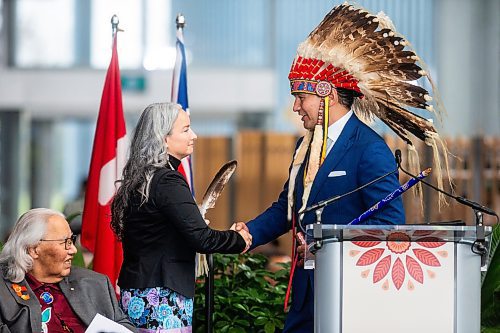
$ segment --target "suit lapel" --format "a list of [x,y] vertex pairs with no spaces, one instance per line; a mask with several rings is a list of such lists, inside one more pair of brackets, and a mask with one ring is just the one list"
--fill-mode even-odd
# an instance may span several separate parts
[[90,314],[86,311],[87,307],[83,299],[79,297],[80,291],[79,293],[77,281],[72,280],[70,276],[63,279],[59,284],[62,292],[65,296],[72,309],[73,309],[76,315],[82,320],[85,325],[89,325],[93,318],[89,317],[93,314]]
[[314,180],[308,202],[308,205],[312,204],[316,202],[316,198],[329,173],[335,169],[335,168],[342,159],[346,153],[351,147],[353,145],[359,122],[358,118],[353,114],[344,127],[339,137],[319,169],[317,174]]
[[41,307],[37,297],[31,289],[25,279],[19,283],[15,284],[28,289],[24,293],[30,295],[28,300],[23,299],[18,295],[14,289],[12,282],[4,278],[4,281],[13,297],[20,306],[24,306],[28,307],[30,313],[30,317],[31,329],[34,331],[41,331]]

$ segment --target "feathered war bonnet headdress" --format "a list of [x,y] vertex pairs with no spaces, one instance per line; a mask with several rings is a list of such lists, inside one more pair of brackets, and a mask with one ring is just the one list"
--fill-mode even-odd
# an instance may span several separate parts
[[[288,198],[288,217],[291,218],[295,180],[299,169],[310,149],[304,184],[304,195],[302,199],[302,209],[306,206],[314,178],[326,154],[326,144],[328,124],[328,99],[332,89],[341,88],[357,92],[359,97],[354,100],[353,111],[364,120],[372,120],[376,115],[408,144],[410,167],[415,174],[419,168],[418,154],[410,138],[410,133],[433,148],[436,175],[439,187],[443,188],[440,160],[441,149],[448,170],[447,149],[430,121],[411,112],[406,108],[412,107],[434,112],[434,108],[429,103],[432,99],[428,91],[417,85],[415,81],[423,77],[431,84],[433,93],[437,98],[437,90],[428,72],[419,67],[425,65],[405,39],[397,33],[390,19],[382,12],[375,16],[360,8],[345,3],[333,8],[320,23],[299,46],[289,74],[292,95],[296,93],[317,94],[321,99],[318,122],[313,131],[308,131],[295,154],[290,176]],[[442,111],[436,107],[440,116]]]

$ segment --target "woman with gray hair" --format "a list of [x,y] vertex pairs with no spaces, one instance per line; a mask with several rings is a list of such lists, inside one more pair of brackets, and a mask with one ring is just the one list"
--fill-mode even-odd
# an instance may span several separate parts
[[130,329],[134,328],[118,305],[113,287],[106,276],[86,269],[72,266],[72,260],[77,251],[74,244],[76,236],[72,234],[64,215],[57,211],[44,208],[36,208],[28,211],[19,218],[0,256],[0,270],[4,279],[0,279],[0,332],[22,333],[27,332],[84,332],[98,313]]
[[251,236],[244,230],[217,231],[208,227],[200,213],[185,179],[177,170],[181,159],[191,154],[197,137],[191,128],[188,114],[182,110],[181,106],[173,103],[156,103],[148,106],[142,113],[135,130],[130,149],[130,157],[123,170],[123,179],[112,204],[112,229],[122,241],[124,259],[118,281],[121,295],[121,306],[140,332],[191,332],[195,281],[195,253],[240,253],[246,251],[251,244]]

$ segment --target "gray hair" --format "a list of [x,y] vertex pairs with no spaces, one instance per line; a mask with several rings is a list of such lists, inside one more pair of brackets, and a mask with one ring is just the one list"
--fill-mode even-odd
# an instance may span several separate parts
[[36,208],[28,211],[21,216],[16,223],[13,230],[4,246],[0,256],[0,264],[2,267],[4,276],[9,280],[15,283],[18,283],[25,279],[25,274],[32,269],[33,264],[33,260],[28,251],[29,248],[37,245],[44,236],[47,228],[47,222],[50,217],[54,215],[64,217],[62,213],[51,209],[43,208]]
[[142,203],[146,202],[149,198],[149,186],[155,171],[168,165],[168,153],[165,143],[165,138],[171,133],[174,123],[178,116],[179,112],[183,112],[180,105],[173,103],[155,103],[146,107],[142,113],[136,127],[130,148],[130,156],[123,170],[123,175],[120,186],[117,191],[112,203],[112,216],[111,227],[119,239],[121,239],[123,228],[123,220],[128,209],[132,195],[136,192],[140,193]]

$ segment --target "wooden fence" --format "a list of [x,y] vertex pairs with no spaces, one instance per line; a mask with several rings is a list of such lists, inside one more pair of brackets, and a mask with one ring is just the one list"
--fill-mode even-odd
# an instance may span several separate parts
[[[237,159],[238,167],[232,179],[219,199],[215,208],[208,212],[207,216],[211,220],[212,226],[217,229],[226,229],[235,221],[247,221],[253,218],[270,206],[277,198],[288,176],[288,169],[294,150],[297,137],[289,134],[282,134],[257,131],[243,131],[233,138],[223,137],[202,137],[198,139],[193,157],[196,198],[200,202],[205,190],[220,167],[230,159]],[[500,212],[500,138],[483,138],[468,139],[460,138],[447,140],[448,149],[454,157],[450,157],[450,172],[455,188],[455,194],[475,200],[495,210]],[[403,195],[407,223],[419,223],[443,221],[462,220],[469,224],[474,224],[473,210],[448,199],[449,206],[438,209],[436,192],[423,186],[423,208],[419,198],[409,191]],[[404,143],[392,136],[384,137],[392,151],[401,148],[404,168],[408,169],[407,149]],[[431,167],[431,153],[426,145],[418,144],[421,168]],[[290,235],[280,238],[280,248],[287,251],[290,247]],[[404,182],[409,178],[400,172],[400,183]],[[485,216],[485,221],[490,224],[494,221],[491,217]],[[429,177],[428,181],[435,183],[435,178]],[[445,189],[450,191],[449,184]]]

